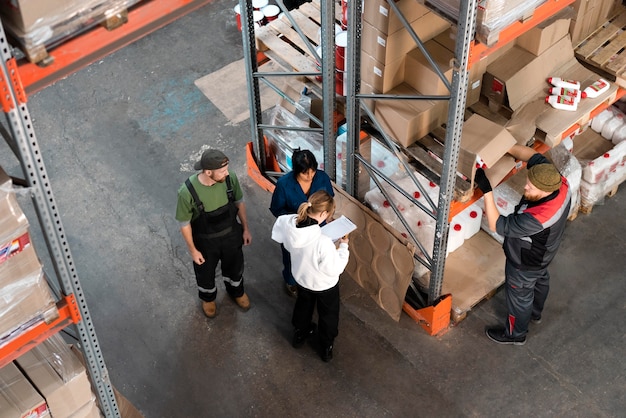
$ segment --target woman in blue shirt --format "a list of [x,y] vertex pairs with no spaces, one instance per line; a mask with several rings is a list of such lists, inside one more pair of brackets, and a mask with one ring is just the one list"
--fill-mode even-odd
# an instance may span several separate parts
[[[270,210],[275,217],[287,214],[296,214],[300,205],[308,200],[310,195],[319,190],[324,190],[334,197],[334,193],[330,178],[324,171],[318,169],[318,163],[312,152],[308,150],[295,150],[292,156],[292,171],[279,178],[272,196]],[[291,260],[289,252],[281,245],[284,266],[282,274],[286,285],[286,290],[288,294],[295,297],[297,289],[296,282],[291,271]]]

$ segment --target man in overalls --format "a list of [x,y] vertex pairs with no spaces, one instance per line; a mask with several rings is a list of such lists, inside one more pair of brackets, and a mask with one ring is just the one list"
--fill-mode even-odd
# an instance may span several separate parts
[[216,317],[217,312],[215,300],[217,292],[215,277],[217,265],[221,261],[221,270],[227,292],[240,308],[247,312],[250,306],[249,299],[244,290],[243,274],[244,266],[243,245],[249,245],[252,239],[248,226],[245,205],[243,201],[243,193],[235,173],[228,170],[229,159],[220,150],[208,149],[202,155],[201,159],[194,165],[194,169],[202,171],[191,176],[179,189],[176,213],[176,218],[181,224],[181,232],[191,255],[203,311],[208,318]]

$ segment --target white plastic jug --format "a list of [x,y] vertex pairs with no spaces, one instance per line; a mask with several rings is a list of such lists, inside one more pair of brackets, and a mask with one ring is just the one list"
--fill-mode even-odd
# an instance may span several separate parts
[[457,249],[463,244],[465,239],[464,236],[464,226],[459,222],[451,222],[450,224],[448,236],[447,254],[451,253]]
[[614,114],[612,110],[606,109],[602,111],[602,112],[592,119],[591,128],[595,132],[599,133],[602,131],[604,124],[608,121],[613,118]]
[[583,171],[583,179],[589,183],[594,184],[604,181],[606,178],[608,170],[608,159],[603,156],[602,156],[590,161],[584,166]]
[[482,209],[476,204],[472,204],[459,213],[455,218],[459,218],[456,220],[463,225],[464,239],[469,239],[479,231],[481,226],[482,213]]
[[612,140],[613,135],[620,126],[624,124],[624,115],[621,113],[617,113],[605,123],[600,133],[602,137],[608,140]]

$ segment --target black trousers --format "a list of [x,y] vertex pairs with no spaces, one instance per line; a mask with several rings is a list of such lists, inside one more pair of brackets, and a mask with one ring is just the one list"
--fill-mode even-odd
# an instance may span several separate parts
[[241,297],[244,293],[244,285],[243,274],[244,270],[243,239],[241,227],[234,228],[233,232],[223,237],[210,239],[194,237],[194,243],[199,251],[203,254],[205,262],[200,265],[193,263],[198,289],[199,298],[204,301],[209,302],[216,300],[217,290],[215,283],[216,268],[221,261],[221,270],[227,293],[234,298]]
[[549,292],[549,282],[550,276],[547,268],[541,270],[533,271],[521,270],[514,267],[507,261],[505,267],[505,290],[508,313],[506,324],[506,335],[514,337],[523,337],[528,331],[528,326],[531,320],[531,316],[540,317]]
[[298,294],[292,317],[292,325],[298,330],[307,330],[311,324],[314,310],[317,306],[318,316],[318,333],[321,346],[323,348],[333,345],[334,340],[338,334],[338,326],[340,302],[339,287],[339,283],[333,287],[327,290],[321,291],[313,291],[298,285]]

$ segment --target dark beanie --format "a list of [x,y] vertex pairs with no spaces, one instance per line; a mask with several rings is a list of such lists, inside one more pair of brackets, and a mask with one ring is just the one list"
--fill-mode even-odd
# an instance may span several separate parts
[[543,191],[551,193],[559,189],[561,185],[561,176],[553,164],[545,163],[535,165],[528,169],[528,178],[535,187]]

